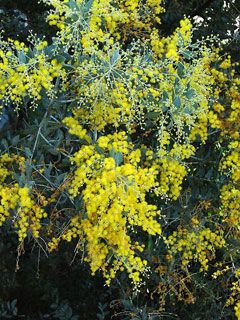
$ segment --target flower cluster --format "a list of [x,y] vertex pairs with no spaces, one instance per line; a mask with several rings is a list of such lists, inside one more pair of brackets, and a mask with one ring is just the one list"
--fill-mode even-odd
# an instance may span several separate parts
[[172,257],[173,255],[180,254],[182,262],[182,267],[185,268],[191,264],[191,262],[199,262],[201,266],[200,271],[208,270],[208,262],[214,259],[215,257],[216,248],[221,248],[225,245],[225,241],[222,234],[217,231],[213,231],[209,228],[203,228],[201,227],[191,231],[181,227],[179,227],[178,230],[173,232],[165,241],[169,249],[169,253]]
[[56,78],[65,79],[65,71],[60,63],[56,59],[52,59],[44,52],[44,48],[49,44],[45,41],[37,41],[34,48],[31,49],[24,44],[10,39],[7,42],[0,38],[0,99],[3,105],[12,102],[17,106],[21,105],[28,98],[31,100],[33,105],[37,105],[37,102],[42,99],[44,91],[49,97],[53,97],[55,93],[55,82]]
[[180,27],[177,28],[173,35],[170,36],[165,38],[166,37],[160,37],[157,29],[154,29],[151,34],[150,39],[151,37],[151,44],[153,51],[157,56],[161,58],[163,55],[167,56],[165,57],[174,61],[179,61],[182,53],[183,47],[188,45],[191,41],[192,35],[192,25],[189,19],[185,19],[180,22]]
[[155,194],[160,195],[171,198],[174,200],[177,200],[180,194],[182,187],[182,183],[187,174],[187,171],[184,165],[180,164],[177,160],[173,159],[168,159],[170,158],[166,157],[160,160],[161,171],[159,187],[155,189]]
[[[87,250],[87,259],[94,274],[99,268],[103,271],[108,283],[115,275],[117,271],[126,269],[134,284],[140,281],[140,274],[144,272],[146,265],[146,261],[141,259],[136,253],[143,250],[143,246],[131,239],[129,232],[138,227],[152,235],[161,234],[161,228],[156,219],[160,213],[155,205],[147,203],[147,195],[157,184],[158,169],[154,166],[148,167],[143,165],[141,159],[141,149],[135,149],[133,144],[129,142],[125,131],[99,137],[95,145],[91,144],[82,146],[74,155],[71,160],[77,165],[69,190],[70,194],[75,198],[81,192],[84,204],[82,212],[71,220],[69,227],[61,237],[69,242],[74,238],[85,239]],[[76,129],[75,123],[68,118],[64,121],[70,126],[70,130]],[[83,129],[78,125],[79,132],[73,132],[83,139]],[[54,249],[55,240],[49,244]]]
[[[75,73],[70,85],[76,94],[76,98],[74,115],[83,125],[87,124],[94,130],[100,131],[111,125],[117,128],[121,125],[125,125],[128,131],[133,132],[138,128],[144,129],[149,119],[158,129],[159,140],[162,126],[168,127],[169,135],[176,134],[179,139],[189,140],[186,131],[192,128],[191,140],[199,133],[205,141],[207,128],[208,121],[201,120],[208,114],[209,108],[208,101],[211,95],[211,86],[212,78],[205,65],[209,63],[207,55],[202,57],[196,57],[196,64],[191,64],[183,60],[177,64],[172,60],[163,60],[154,58],[154,54],[150,47],[145,46],[145,52],[141,50],[143,43],[134,41],[131,48],[127,49],[121,48],[119,44],[112,46],[107,52],[98,50],[91,55],[85,56],[81,62],[76,63]],[[197,120],[203,124],[203,129],[196,125]]]
[[72,1],[66,0],[62,1],[58,0],[51,1],[47,0],[42,1],[53,6],[53,8],[49,14],[47,19],[50,25],[56,25],[59,29],[59,37],[64,44],[68,43],[77,47],[80,37],[80,42],[82,47],[85,52],[91,52],[94,48],[98,48],[99,44],[104,45],[110,45],[119,40],[126,41],[129,37],[143,35],[146,37],[151,31],[154,25],[160,23],[160,14],[165,11],[162,5],[162,1],[150,0],[145,1],[139,0],[130,1],[96,0],[91,1],[77,0]]
[[[235,74],[234,64],[232,64],[229,56],[219,66],[224,70],[222,72],[224,76],[217,78],[218,87],[217,96],[219,100],[223,98],[223,93],[227,102],[225,107],[220,102],[214,103],[212,114],[210,121],[212,127],[221,129],[220,133],[223,137],[222,139],[228,142],[227,153],[222,157],[219,168],[221,172],[227,179],[221,189],[221,193],[220,197],[221,201],[220,215],[234,233],[234,237],[239,238],[240,218],[239,212],[240,190],[240,161],[240,130],[240,102],[239,85],[240,83],[239,78]],[[231,82],[228,81],[230,77]]]
[[13,165],[17,160],[19,168],[24,171],[24,158],[16,156],[11,157],[7,154],[3,154],[0,159],[0,178],[1,182],[0,189],[0,226],[2,226],[5,221],[10,219],[13,221],[13,225],[17,232],[20,241],[24,240],[27,236],[27,233],[30,231],[34,238],[39,238],[39,231],[41,227],[41,222],[42,218],[46,218],[47,214],[45,213],[42,205],[46,205],[47,201],[41,196],[41,203],[36,203],[30,189],[26,186],[22,187],[17,183],[9,183],[8,179],[13,180],[13,171],[9,169],[9,165]]

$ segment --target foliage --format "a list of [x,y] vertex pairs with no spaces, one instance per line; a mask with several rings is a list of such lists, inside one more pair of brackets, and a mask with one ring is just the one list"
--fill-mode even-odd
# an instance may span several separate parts
[[45,36],[49,41],[54,34],[55,34],[55,30],[49,30],[48,25],[45,21],[49,7],[38,1],[16,0],[1,0],[0,5],[0,28],[4,35],[6,39],[9,37],[21,41],[26,41],[26,40],[30,33],[38,34],[41,37]]
[[[50,255],[48,267],[64,261],[83,269],[86,279],[78,294],[84,295],[97,278],[103,287],[102,275],[108,288],[100,288],[105,294],[104,299],[93,298],[94,309],[86,317],[133,319],[156,319],[166,317],[224,319],[239,318],[239,234],[240,124],[239,119],[240,106],[238,64],[214,46],[220,42],[216,35],[196,41],[191,20],[185,17],[172,32],[164,35],[159,31],[168,13],[168,2],[165,9],[162,1],[78,0],[44,0],[44,5],[51,4],[46,21],[58,30],[51,43],[41,37],[31,35],[26,42],[0,37],[0,96],[4,118],[1,143],[0,172],[0,222],[4,246],[8,245],[8,237],[15,241],[10,247],[17,247],[16,271],[21,272],[21,262],[31,249],[39,267],[46,259],[40,255]],[[78,313],[84,305],[75,303],[75,295],[62,286],[62,301],[57,298],[52,311],[45,307],[46,313],[31,311],[34,317],[61,319],[77,319],[77,315],[68,304],[68,299]],[[5,305],[3,301],[1,313],[6,317],[17,317],[16,302]],[[44,301],[54,300],[47,289]],[[120,302],[105,305],[106,299],[115,299]],[[58,276],[51,272],[50,282],[57,281]],[[12,117],[18,119],[14,124],[5,120]],[[3,291],[4,301],[12,300]],[[9,260],[13,254],[11,248]]]

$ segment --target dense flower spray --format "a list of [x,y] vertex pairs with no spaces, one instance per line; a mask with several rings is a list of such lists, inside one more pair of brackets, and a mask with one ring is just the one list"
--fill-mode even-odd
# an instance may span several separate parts
[[[117,0],[45,0],[51,7],[47,20],[49,25],[57,27],[58,33],[51,43],[31,37],[30,45],[0,38],[0,101],[5,108],[10,102],[17,111],[28,107],[43,108],[46,112],[37,131],[37,136],[29,161],[20,155],[21,147],[14,153],[3,154],[0,159],[0,227],[10,221],[21,243],[31,234],[37,242],[41,236],[46,240],[48,251],[58,250],[64,241],[76,244],[76,252],[81,251],[93,274],[101,271],[108,285],[122,272],[126,272],[132,284],[136,287],[151,275],[150,264],[160,277],[159,288],[163,306],[167,294],[172,291],[181,302],[187,295],[186,304],[196,301],[188,288],[193,272],[212,276],[213,280],[230,275],[229,297],[225,306],[234,305],[235,314],[240,320],[238,248],[232,255],[228,249],[233,242],[239,241],[240,229],[240,139],[240,100],[239,89],[240,81],[236,73],[237,64],[232,63],[230,56],[222,57],[220,51],[213,48],[214,38],[193,42],[193,24],[185,17],[171,36],[163,36],[161,32],[161,15],[164,11],[163,2],[152,0],[121,1]],[[64,134],[71,136],[73,141],[66,139],[65,147],[56,149],[53,160],[56,173],[64,164],[55,158],[59,154],[64,155],[68,165],[62,185],[56,187],[45,175],[46,168],[38,169],[35,164],[35,152],[40,138],[52,146],[42,132],[47,117],[56,124],[56,114],[66,111],[58,125]],[[211,160],[209,176],[216,166],[218,171],[215,181],[217,192],[216,199],[199,199],[193,210],[189,205],[195,186],[189,182],[201,164],[198,157],[198,150],[206,151],[214,136],[215,151],[219,155]],[[149,257],[148,252],[152,242],[160,248],[159,258]],[[35,178],[42,175],[49,185],[49,190],[42,190]],[[177,210],[177,217],[167,216],[168,206]],[[66,199],[66,206],[58,210],[62,194]],[[29,167],[35,170],[27,182]]]

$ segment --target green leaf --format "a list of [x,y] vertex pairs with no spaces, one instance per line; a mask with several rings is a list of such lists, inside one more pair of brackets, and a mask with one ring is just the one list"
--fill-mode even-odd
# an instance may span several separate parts
[[22,50],[18,52],[18,59],[20,64],[25,64],[26,62],[26,56],[23,50]]
[[167,101],[169,99],[169,95],[168,95],[167,91],[163,91],[162,98],[163,101]]
[[181,100],[179,96],[176,96],[176,97],[173,102],[173,103],[176,108],[180,108],[181,106]]
[[70,9],[74,11],[75,10],[79,10],[79,8],[76,2],[77,1],[69,0],[66,4]]
[[20,136],[18,135],[14,137],[13,137],[12,141],[11,141],[13,146],[16,146],[18,143],[20,139]]
[[120,54],[118,49],[116,49],[113,53],[110,58],[110,61],[111,65],[117,64],[115,63],[119,60]]
[[[53,54],[56,49],[56,45],[52,44],[44,48],[44,53],[49,56],[52,57]],[[33,53],[32,55],[34,55]]]
[[195,97],[195,90],[193,89],[189,89],[185,94],[185,96],[189,99],[191,99]]
[[192,53],[190,51],[186,50],[183,50],[185,51],[181,52],[184,58],[188,60],[192,59],[191,58]]
[[56,58],[59,63],[64,63],[66,59],[66,56],[62,55],[58,54],[60,55],[56,55]]
[[184,70],[185,72],[185,68],[183,64],[184,63],[180,63],[178,64],[177,73],[180,78],[183,78],[185,74]]
[[113,158],[114,159],[117,166],[119,166],[123,161],[123,154],[120,152],[116,152],[112,149],[109,153],[109,156]]
[[31,148],[25,147],[25,151],[24,149],[25,153],[25,154],[27,157],[31,157],[32,153],[33,152],[29,149]]
[[83,8],[82,9],[82,10],[84,14],[85,15],[89,14],[89,12],[92,6],[93,2],[93,0],[89,0],[88,2],[83,2],[84,4]]
[[144,64],[144,62],[149,62],[153,61],[153,58],[151,53],[147,53],[143,56],[142,60]]
[[119,166],[123,161],[123,154],[119,152],[117,152],[116,154],[115,152],[114,158],[116,165]]
[[145,117],[149,119],[155,119],[159,117],[161,115],[159,114],[161,113],[157,112],[151,111],[153,112],[148,112]]
[[188,107],[190,106],[186,106],[186,108],[185,106],[183,111],[185,111],[183,112],[190,115],[190,113],[191,115],[193,110],[190,108]]

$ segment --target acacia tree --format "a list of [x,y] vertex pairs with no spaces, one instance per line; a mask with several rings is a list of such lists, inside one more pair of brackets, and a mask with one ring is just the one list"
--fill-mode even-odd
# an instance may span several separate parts
[[[191,21],[185,17],[170,35],[163,35],[161,26],[168,13],[160,1],[62,1],[54,0],[47,18],[49,25],[59,29],[51,44],[43,38],[30,36],[27,43],[1,37],[0,98],[4,108],[11,108],[21,115],[21,121],[7,133],[2,141],[2,155],[0,159],[1,186],[0,193],[0,224],[18,236],[18,261],[25,249],[33,244],[46,254],[63,249],[70,253],[74,245],[74,259],[80,259],[93,275],[101,273],[110,289],[117,283],[124,286],[124,290],[137,294],[148,302],[148,309],[127,307],[132,309],[125,313],[128,318],[161,317],[167,312],[192,319],[198,317],[216,317],[227,319],[235,314],[239,318],[239,157],[239,79],[236,72],[237,64],[213,46],[220,40],[213,36],[205,40],[194,40]],[[210,1],[197,8],[191,16],[210,10]],[[197,311],[188,313],[195,302]],[[202,295],[206,289],[211,295]]]

